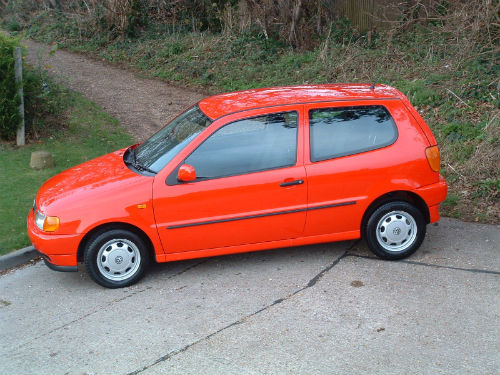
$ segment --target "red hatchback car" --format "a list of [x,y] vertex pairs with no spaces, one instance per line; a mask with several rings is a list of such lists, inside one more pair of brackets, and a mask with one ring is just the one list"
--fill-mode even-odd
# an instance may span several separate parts
[[370,249],[383,259],[399,259],[414,253],[425,238],[426,224],[440,220],[438,205],[446,198],[447,184],[439,173],[440,157],[435,138],[421,117],[403,94],[390,86],[362,84],[333,84],[258,89],[229,93],[206,98],[182,113],[145,142],[98,158],[72,168],[48,180],[40,189],[27,221],[30,239],[52,270],[76,271],[78,261],[84,261],[91,277],[102,286],[113,288],[127,286],[139,280],[152,259],[161,262],[316,243],[365,238]]

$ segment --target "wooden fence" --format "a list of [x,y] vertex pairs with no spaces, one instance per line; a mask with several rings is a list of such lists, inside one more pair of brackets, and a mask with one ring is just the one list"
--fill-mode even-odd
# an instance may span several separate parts
[[384,29],[390,27],[392,23],[400,19],[402,6],[405,0],[334,0],[334,8],[337,15],[349,19],[352,23],[353,27],[362,32],[374,29]]

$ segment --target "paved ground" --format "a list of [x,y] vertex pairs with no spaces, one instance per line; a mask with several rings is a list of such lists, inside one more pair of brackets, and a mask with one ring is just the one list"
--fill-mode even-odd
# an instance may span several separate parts
[[56,273],[39,263],[0,276],[0,374],[314,374],[500,374],[500,227],[443,219],[438,226],[429,226],[427,239],[418,253],[406,261],[388,262],[374,259],[362,243],[350,242],[293,248],[157,265],[142,282],[135,286],[118,290],[108,290],[94,284],[83,270],[77,273]]
[[120,124],[125,127],[138,141],[145,140],[169,120],[187,107],[202,99],[205,95],[189,90],[169,85],[161,81],[142,78],[129,71],[100,62],[82,55],[59,50],[53,54],[49,54],[50,48],[43,44],[27,40],[22,43],[27,46],[27,61],[34,66],[39,66],[49,71],[51,75],[68,87],[83,94],[88,98],[102,107],[110,114],[120,120]]

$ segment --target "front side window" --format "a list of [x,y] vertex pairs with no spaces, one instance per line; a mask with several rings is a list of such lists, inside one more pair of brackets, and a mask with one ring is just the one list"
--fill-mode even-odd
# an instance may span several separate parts
[[386,108],[379,105],[371,105],[369,106],[357,106],[315,109],[309,112],[310,133],[311,161],[315,162],[359,153],[384,147],[393,144],[397,138],[397,129],[394,121]]
[[192,140],[207,127],[213,122],[200,110],[198,106],[193,106],[177,117],[150,138],[140,145],[135,150],[135,157],[138,164],[147,168],[155,172],[159,171]]
[[186,159],[185,163],[194,166],[199,179],[208,179],[229,176],[285,167],[295,165],[296,161],[297,148],[298,112],[286,112],[284,113],[277,113],[240,120],[221,127],[208,138]]

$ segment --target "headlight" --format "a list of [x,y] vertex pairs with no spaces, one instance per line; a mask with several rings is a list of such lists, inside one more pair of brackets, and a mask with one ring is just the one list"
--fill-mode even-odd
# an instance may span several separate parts
[[35,222],[37,226],[40,230],[43,230],[43,225],[45,221],[46,217],[46,215],[45,215],[39,211],[37,211],[35,215]]
[[43,212],[37,211],[35,215],[35,222],[37,227],[41,230],[47,232],[52,232],[56,231],[59,227],[59,218],[54,216],[47,216],[42,213]]

